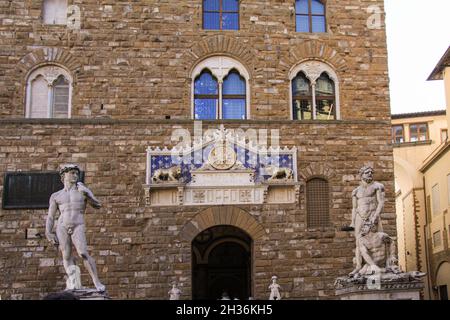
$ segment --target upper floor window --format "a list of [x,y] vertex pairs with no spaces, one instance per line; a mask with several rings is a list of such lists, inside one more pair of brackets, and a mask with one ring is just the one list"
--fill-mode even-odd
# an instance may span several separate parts
[[44,0],[43,2],[42,13],[43,23],[46,24],[65,25],[67,22],[67,0]]
[[239,0],[203,0],[203,29],[210,30],[239,30]]
[[329,66],[324,63],[316,61],[309,61],[299,65],[291,71],[290,76],[292,87],[291,93],[292,95],[292,119],[297,120],[310,120],[314,119],[321,120],[333,120],[339,118],[339,101],[338,90],[339,86],[338,79],[335,73]]
[[326,23],[325,6],[323,0],[296,0],[296,32],[308,32],[317,33],[326,32]]
[[226,57],[212,57],[203,61],[193,69],[193,118],[198,120],[217,119],[247,119],[249,115],[247,110],[249,105],[249,100],[248,85],[249,75],[246,69],[238,62],[233,59]]
[[432,195],[431,193],[432,199],[432,209],[433,215],[437,215],[440,214],[440,198],[439,185],[437,184],[432,187]]
[[62,68],[57,66],[46,66],[37,69],[30,74],[27,81],[26,106],[26,117],[31,118],[70,118],[70,113],[72,86],[72,79],[68,72]]
[[445,143],[448,139],[448,129],[441,129],[441,143]]
[[405,142],[404,139],[404,130],[403,125],[395,125],[393,126],[392,127],[392,137],[393,143],[401,143]]
[[439,231],[433,233],[433,243],[434,247],[438,247],[442,245],[442,243],[441,232]]
[[422,123],[418,124],[411,124],[409,125],[410,137],[410,142],[423,141],[429,140],[428,139],[428,127],[426,123]]

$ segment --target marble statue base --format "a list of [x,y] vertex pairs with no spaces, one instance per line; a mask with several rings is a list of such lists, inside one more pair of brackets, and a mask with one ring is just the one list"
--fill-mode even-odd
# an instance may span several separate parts
[[421,292],[424,287],[422,280],[417,278],[407,277],[408,273],[403,273],[394,278],[390,277],[382,278],[373,276],[356,279],[346,277],[338,278],[336,282],[336,296],[342,300],[421,300]]
[[44,297],[44,300],[111,300],[106,292],[100,292],[95,289],[91,289],[85,288],[87,289],[82,289],[66,290],[54,293],[51,293]]
[[95,289],[79,289],[77,290],[67,290],[67,292],[69,292],[76,296],[79,300],[111,300],[107,293],[108,292],[100,292]]

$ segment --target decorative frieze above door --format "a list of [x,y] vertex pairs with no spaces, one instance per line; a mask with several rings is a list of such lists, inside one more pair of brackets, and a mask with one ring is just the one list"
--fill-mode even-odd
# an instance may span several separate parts
[[242,204],[284,203],[294,203],[298,201],[298,194],[300,190],[300,184],[297,179],[297,147],[287,148],[274,147],[266,148],[247,143],[245,139],[222,127],[192,146],[176,147],[172,149],[147,148],[147,171],[146,182],[144,186],[146,203],[153,206],[182,205],[219,205]]

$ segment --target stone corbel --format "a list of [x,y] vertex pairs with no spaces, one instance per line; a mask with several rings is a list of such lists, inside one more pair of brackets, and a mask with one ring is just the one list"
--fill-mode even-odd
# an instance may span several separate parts
[[267,200],[268,196],[269,187],[268,185],[264,185],[263,198],[263,203],[266,204],[267,204]]
[[184,187],[182,186],[183,187],[178,187],[178,195],[177,193],[178,199],[178,205],[182,206],[184,202]]
[[150,187],[148,185],[144,185],[144,200],[146,205],[150,205],[151,204]]

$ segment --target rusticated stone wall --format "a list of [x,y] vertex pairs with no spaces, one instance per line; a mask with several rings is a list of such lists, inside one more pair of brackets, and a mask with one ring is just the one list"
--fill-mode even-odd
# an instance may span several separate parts
[[74,78],[73,117],[91,118],[95,117],[164,119],[168,116],[178,119],[189,119],[191,115],[191,86],[190,71],[197,62],[210,55],[225,54],[243,62],[250,74],[250,113],[253,119],[290,119],[289,97],[290,85],[288,77],[289,70],[305,59],[312,58],[327,62],[335,69],[341,83],[341,113],[343,119],[389,119],[387,53],[384,28],[370,29],[366,25],[370,15],[367,8],[376,4],[383,11],[383,0],[327,0],[327,33],[295,33],[295,1],[262,1],[250,0],[240,1],[240,31],[211,31],[202,29],[202,0],[180,1],[126,1],[68,0],[68,5],[76,4],[81,11],[80,29],[70,29],[64,26],[43,25],[40,18],[42,0],[19,0],[14,1],[0,1],[0,12],[2,16],[0,48],[0,117],[24,117],[25,80],[32,67],[49,62],[56,62],[67,68]]
[[[209,207],[151,207],[145,204],[144,193],[146,148],[172,144],[170,138],[173,127],[193,130],[193,121],[109,120],[0,120],[0,188],[3,188],[3,172],[56,170],[61,163],[78,163],[86,172],[85,181],[104,205],[101,210],[88,209],[86,217],[88,242],[92,253],[97,262],[100,276],[113,298],[165,299],[172,280],[182,281],[184,298],[191,298],[191,241],[186,229],[192,219]],[[278,276],[287,298],[334,298],[333,282],[335,278],[351,271],[354,246],[353,234],[339,231],[341,226],[349,223],[351,216],[351,192],[359,183],[358,169],[365,163],[373,163],[376,171],[375,178],[386,186],[386,204],[383,216],[384,230],[395,237],[395,217],[392,150],[386,141],[390,131],[389,122],[369,121],[296,122],[286,121],[224,121],[226,128],[280,129],[280,145],[290,147],[295,145],[299,149],[298,164],[300,181],[313,176],[324,176],[330,180],[331,202],[330,206],[331,224],[328,228],[308,229],[306,225],[305,193],[302,188],[298,204],[276,205],[239,206],[241,218],[249,221],[233,222],[238,227],[247,226],[253,236],[253,288],[255,298],[267,299],[267,287],[273,274]],[[64,274],[60,254],[44,239],[25,240],[26,228],[37,228],[40,234],[44,234],[46,210],[1,210],[0,222],[0,294],[5,298],[35,299],[49,292],[64,288]],[[206,122],[203,129],[218,127],[216,122]],[[88,285],[90,280],[83,268],[83,284]]]

